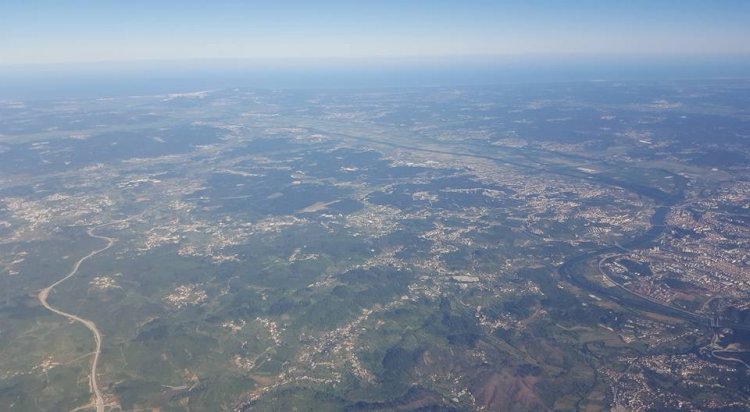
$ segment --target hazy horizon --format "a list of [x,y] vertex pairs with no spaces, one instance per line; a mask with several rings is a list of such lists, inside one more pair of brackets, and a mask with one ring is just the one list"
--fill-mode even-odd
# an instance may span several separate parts
[[3,3],[0,13],[0,98],[99,97],[241,87],[294,89],[299,88],[358,88],[479,85],[508,83],[607,80],[658,80],[747,78],[750,71],[750,29],[744,17],[750,14],[750,3],[739,1],[634,1],[623,3],[584,1],[572,4],[541,0],[528,1],[400,2],[390,0],[369,4],[355,4],[334,0],[313,3],[291,0],[279,2],[255,1],[251,2],[223,1],[208,5],[197,1],[129,2],[44,1]]
[[7,81],[0,83],[0,95],[7,99],[35,99],[120,96],[129,95],[174,93],[209,89],[214,90],[238,87],[265,89],[321,89],[450,86],[472,86],[517,83],[532,83],[586,81],[631,81],[747,78],[750,71],[750,56],[739,55],[661,56],[579,56],[537,56],[450,58],[445,57],[400,59],[394,58],[366,59],[282,59],[113,62],[29,65],[0,68],[0,75]]

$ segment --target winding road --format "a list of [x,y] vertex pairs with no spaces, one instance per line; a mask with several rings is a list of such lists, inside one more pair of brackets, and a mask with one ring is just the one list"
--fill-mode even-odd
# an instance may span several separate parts
[[95,344],[95,349],[93,359],[91,366],[89,382],[91,391],[94,396],[94,401],[97,412],[104,412],[104,400],[98,385],[96,372],[101,351],[101,334],[96,325],[93,321],[82,318],[74,314],[65,312],[50,305],[47,301],[50,293],[53,289],[72,277],[77,273],[82,263],[96,255],[109,249],[117,239],[99,235],[94,233],[95,229],[104,225],[88,229],[87,234],[94,238],[105,240],[108,243],[103,248],[97,249],[91,252],[77,261],[70,272],[65,276],[49,286],[41,290],[38,295],[38,299],[43,306],[50,311],[71,320],[82,324],[93,333]]

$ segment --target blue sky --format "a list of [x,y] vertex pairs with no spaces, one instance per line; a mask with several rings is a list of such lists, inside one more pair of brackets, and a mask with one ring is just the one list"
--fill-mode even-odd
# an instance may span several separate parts
[[0,65],[101,61],[209,59],[261,59],[392,58],[438,56],[573,55],[704,54],[750,54],[750,1],[708,0],[704,1],[684,0],[605,0],[445,1],[393,0],[345,1],[318,0],[314,1],[226,1],[92,0],[70,1],[0,0]]

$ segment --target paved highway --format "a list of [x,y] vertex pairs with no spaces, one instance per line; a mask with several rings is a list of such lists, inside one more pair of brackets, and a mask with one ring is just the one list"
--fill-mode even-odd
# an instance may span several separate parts
[[94,233],[95,228],[91,228],[87,232],[89,236],[107,241],[106,246],[91,252],[77,261],[70,272],[65,276],[49,286],[41,290],[38,295],[38,299],[44,307],[52,312],[83,325],[92,332],[95,342],[95,349],[91,366],[89,381],[91,391],[94,396],[94,402],[97,412],[104,412],[104,400],[97,382],[97,370],[98,362],[101,351],[101,334],[96,325],[93,321],[79,317],[77,315],[66,312],[54,307],[48,303],[48,298],[51,291],[55,288],[75,275],[83,262],[108,249],[113,245],[116,239],[100,235]]

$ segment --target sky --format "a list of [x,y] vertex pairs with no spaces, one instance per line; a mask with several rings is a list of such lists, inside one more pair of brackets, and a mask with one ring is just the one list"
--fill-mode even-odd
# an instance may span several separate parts
[[229,59],[294,59],[311,60],[342,59],[401,59],[436,57],[455,58],[472,56],[647,55],[750,55],[750,1],[742,0],[595,0],[526,0],[520,1],[444,0],[347,0],[272,1],[116,0],[0,0],[0,66],[52,64],[56,63],[204,60]]

